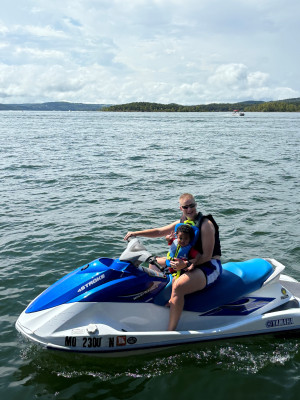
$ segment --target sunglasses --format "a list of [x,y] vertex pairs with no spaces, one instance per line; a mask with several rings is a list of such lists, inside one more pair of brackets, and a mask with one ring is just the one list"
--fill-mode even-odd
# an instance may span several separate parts
[[181,206],[182,208],[186,210],[186,209],[191,208],[191,209],[195,207],[197,205],[194,203],[191,204],[183,206]]

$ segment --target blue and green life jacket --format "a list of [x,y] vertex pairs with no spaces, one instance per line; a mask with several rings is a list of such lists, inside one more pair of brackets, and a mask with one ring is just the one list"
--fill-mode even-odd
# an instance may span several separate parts
[[175,227],[175,233],[177,233],[177,231],[180,225],[188,224],[192,227],[194,232],[194,236],[193,238],[187,246],[181,247],[178,243],[178,239],[175,239],[170,246],[169,253],[168,251],[166,262],[166,266],[170,268],[170,261],[176,258],[188,260],[190,251],[197,241],[199,236],[199,228],[195,226],[194,222],[192,221],[187,220],[183,223],[178,223]]

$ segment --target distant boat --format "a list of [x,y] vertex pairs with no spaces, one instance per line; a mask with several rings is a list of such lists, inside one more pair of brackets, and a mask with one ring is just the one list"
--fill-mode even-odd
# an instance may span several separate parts
[[243,111],[235,110],[233,110],[232,115],[240,116],[244,116],[245,115]]

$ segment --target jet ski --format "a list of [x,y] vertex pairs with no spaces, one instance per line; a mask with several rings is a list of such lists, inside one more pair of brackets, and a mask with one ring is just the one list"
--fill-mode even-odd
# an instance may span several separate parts
[[223,273],[211,287],[185,297],[185,305],[176,331],[167,331],[169,309],[166,305],[171,295],[172,275],[164,272],[157,272],[141,264],[148,263],[156,264],[155,259],[137,238],[132,238],[119,258],[99,258],[76,269],[59,280],[34,299],[18,318],[16,328],[22,335],[31,341],[50,349],[103,355],[124,355],[151,351],[176,345],[251,335],[275,333],[300,330],[300,283],[283,273],[285,266],[274,259],[251,259],[241,262],[230,262],[223,264]]

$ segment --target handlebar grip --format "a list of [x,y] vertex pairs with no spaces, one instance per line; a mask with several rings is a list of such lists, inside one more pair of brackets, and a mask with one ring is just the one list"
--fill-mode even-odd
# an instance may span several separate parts
[[155,265],[159,270],[163,272],[165,268],[158,263],[156,259],[156,257],[152,257],[149,259],[149,263]]

